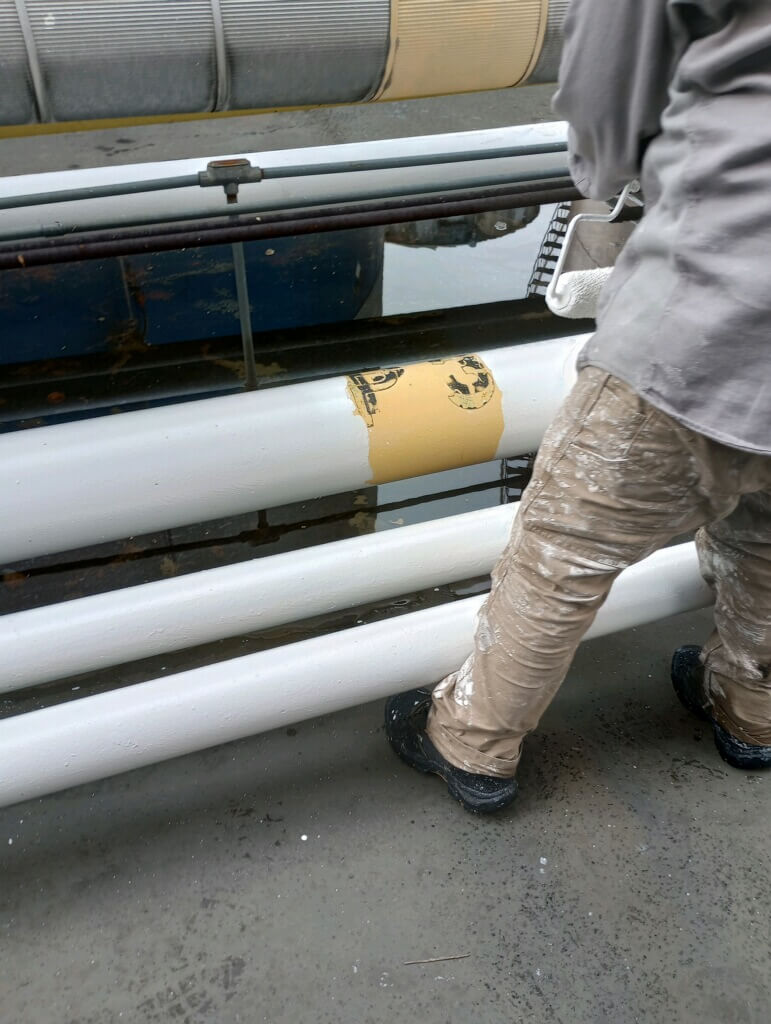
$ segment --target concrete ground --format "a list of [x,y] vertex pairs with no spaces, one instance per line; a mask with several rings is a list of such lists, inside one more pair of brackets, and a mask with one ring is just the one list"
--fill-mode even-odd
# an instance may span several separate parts
[[490,819],[470,817],[448,798],[440,781],[417,775],[394,758],[383,739],[381,706],[373,704],[1,811],[3,970],[2,1024],[109,1024],[116,1022],[372,1024],[405,1020],[434,1024],[475,1021],[479,1024],[765,1024],[769,1018],[769,777],[737,772],[721,762],[708,734],[677,705],[666,678],[669,653],[679,642],[696,642],[708,628],[709,614],[698,613],[588,643],[527,751],[515,808]]
[[382,103],[286,111],[254,116],[229,116],[175,123],[101,129],[94,131],[0,139],[0,173],[6,175],[229,154],[279,150],[289,148],[474,130],[554,120],[550,105],[554,87],[548,84],[517,89]]

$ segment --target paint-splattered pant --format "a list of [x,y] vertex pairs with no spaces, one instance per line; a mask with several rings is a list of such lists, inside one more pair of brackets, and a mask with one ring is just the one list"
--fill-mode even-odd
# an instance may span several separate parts
[[472,771],[507,777],[516,773],[523,736],[533,730],[564,679],[577,647],[621,571],[683,533],[696,529],[702,572],[716,590],[715,631],[702,652],[715,716],[729,733],[749,743],[771,745],[771,458],[726,447],[686,428],[646,402],[617,378],[593,367],[584,369],[544,438],[507,547],[493,573],[492,590],[478,620],[473,653],[463,667],[437,686],[427,728],[433,742],[448,761]]

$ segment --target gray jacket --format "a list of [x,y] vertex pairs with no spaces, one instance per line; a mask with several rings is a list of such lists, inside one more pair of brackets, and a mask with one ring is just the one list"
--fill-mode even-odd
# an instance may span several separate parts
[[595,365],[623,379],[647,400],[695,430],[737,448],[771,455],[771,0],[573,0],[564,27],[565,39],[555,111],[570,122],[571,169],[579,189],[590,198],[607,198],[633,178],[640,178],[647,203],[644,217],[624,249],[601,299],[596,333],[581,354],[578,365]]

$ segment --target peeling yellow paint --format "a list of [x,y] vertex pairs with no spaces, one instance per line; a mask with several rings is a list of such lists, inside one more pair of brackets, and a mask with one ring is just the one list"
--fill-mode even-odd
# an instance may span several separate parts
[[257,374],[261,377],[272,377],[285,372],[285,368],[275,361],[268,364],[256,363]]
[[357,413],[368,427],[369,458],[372,474],[371,485],[491,460],[495,457],[504,427],[502,396],[490,370],[478,355],[466,356],[349,375],[347,389]]
[[[210,355],[211,347],[208,343],[202,346],[202,355],[214,365],[229,371],[239,378],[243,378],[245,374],[243,359],[232,359]],[[256,372],[259,379],[274,377],[286,372],[286,368],[275,361],[269,364],[255,363]]]
[[167,578],[175,576],[178,572],[178,568],[173,558],[166,554],[160,562],[160,570],[162,575]]
[[362,511],[356,512],[349,520],[349,524],[361,535],[372,533],[374,529],[376,518],[375,512],[371,510],[369,511]]

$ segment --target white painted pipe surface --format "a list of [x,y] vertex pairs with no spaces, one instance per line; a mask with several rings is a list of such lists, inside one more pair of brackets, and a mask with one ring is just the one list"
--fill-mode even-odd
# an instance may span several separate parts
[[173,651],[406,593],[429,586],[438,586],[488,573],[504,548],[517,506],[510,504],[266,557],[34,609],[0,616],[0,692],[8,692],[77,674]]
[[[475,615],[484,598],[476,597],[162,678],[0,721],[0,805],[7,805],[327,713],[416,686],[431,684],[459,666],[471,648]],[[710,604],[713,595],[700,576],[693,544],[664,549],[621,575],[588,636],[598,636]]]
[[[402,160],[407,164],[411,158],[479,152],[480,160],[379,170],[264,181],[240,186],[237,212],[244,213],[346,202],[369,198],[467,187],[481,179],[503,183],[548,170],[556,174],[566,173],[565,154],[482,159],[485,151],[567,142],[567,126],[564,121],[490,129],[247,154],[205,155],[188,159],[19,175],[0,178],[0,192],[7,197],[127,183],[186,175],[204,170],[209,161],[246,156],[255,167],[274,168],[382,159]],[[206,217],[230,211],[222,188],[194,186],[175,190],[55,203],[45,206],[5,210],[0,221],[0,238],[18,237],[31,233],[58,234],[71,231],[166,221],[195,216]]]
[[[0,491],[4,508],[0,523],[0,564],[84,546],[359,488],[372,482],[369,430],[348,392],[348,377],[321,380],[0,435]],[[494,457],[507,457],[534,450],[575,377],[575,359],[587,336],[572,336],[479,353],[491,371],[502,399],[503,430]],[[439,471],[464,464],[450,446],[436,446],[436,461],[419,472]],[[423,409],[419,392],[408,413],[419,421]],[[397,470],[390,480],[411,475]]]

